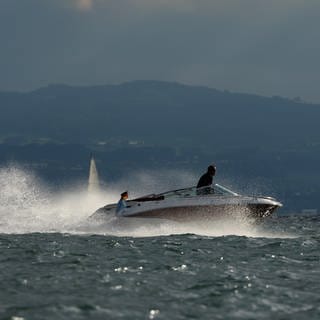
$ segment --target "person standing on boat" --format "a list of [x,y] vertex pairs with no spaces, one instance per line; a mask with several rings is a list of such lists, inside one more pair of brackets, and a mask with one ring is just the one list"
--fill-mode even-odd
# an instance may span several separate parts
[[123,211],[124,210],[128,207],[127,206],[126,200],[128,199],[128,192],[126,191],[121,194],[121,197],[117,205],[116,212],[117,215],[120,215]]
[[[216,168],[214,165],[210,165],[208,168],[207,172],[201,176],[199,180],[197,185],[197,189],[200,189],[201,187],[201,193],[207,194],[205,193],[210,193],[210,186],[212,185],[213,181],[213,175],[214,177],[216,172]],[[206,187],[208,188],[205,188]]]

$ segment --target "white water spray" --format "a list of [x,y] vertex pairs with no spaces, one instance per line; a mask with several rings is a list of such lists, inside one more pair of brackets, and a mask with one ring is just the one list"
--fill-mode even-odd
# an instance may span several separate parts
[[[167,221],[147,222],[140,218],[136,224],[119,223],[118,218],[111,218],[107,221],[98,223],[88,220],[89,216],[100,207],[118,200],[119,194],[124,187],[124,181],[120,181],[119,184],[113,184],[112,189],[92,192],[88,196],[87,187],[75,187],[59,192],[52,192],[37,176],[18,167],[11,166],[0,168],[0,233],[14,234],[40,232],[51,232],[83,234],[103,234],[107,235],[140,237],[190,233],[211,236],[237,235],[255,237],[277,237],[285,235],[276,235],[253,226],[250,221],[229,219],[201,224],[195,222],[186,224]],[[156,190],[169,189],[176,186],[175,184],[169,185],[160,185],[158,181],[169,181],[173,174],[172,170],[155,173],[134,174],[126,179],[137,183],[128,190],[140,190],[142,194],[153,186]],[[193,180],[192,176],[182,172],[174,172],[175,182],[183,185],[180,181]]]
[[98,173],[94,157],[91,155],[89,172],[88,187],[88,193],[91,194],[95,193],[100,191],[100,185]]

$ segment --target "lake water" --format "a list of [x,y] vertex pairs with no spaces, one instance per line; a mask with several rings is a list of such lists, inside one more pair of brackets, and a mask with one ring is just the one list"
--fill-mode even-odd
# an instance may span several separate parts
[[269,236],[241,236],[237,235],[211,236],[185,234],[164,236],[132,237],[108,235],[56,233],[0,234],[0,313],[1,319],[218,319],[320,319],[320,248],[319,244],[320,218],[283,218],[272,219],[258,227]]
[[[33,178],[18,170],[0,172],[0,319],[22,320],[29,319],[217,319],[320,319],[320,217],[294,217],[272,218],[259,225],[245,219],[235,219],[209,223],[205,225],[164,223],[152,225],[142,224],[127,228],[111,221],[103,224],[88,222],[87,217],[98,207],[106,202],[105,196],[98,196],[88,199],[78,190],[65,190],[60,194],[52,195]],[[107,201],[115,201],[115,197]]]

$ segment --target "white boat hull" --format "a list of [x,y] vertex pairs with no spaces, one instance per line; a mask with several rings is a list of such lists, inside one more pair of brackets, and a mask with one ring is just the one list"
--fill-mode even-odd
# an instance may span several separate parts
[[115,215],[119,217],[131,219],[134,218],[142,218],[168,220],[180,222],[195,221],[205,221],[222,218],[227,216],[231,217],[236,216],[247,216],[255,218],[264,218],[270,216],[282,204],[271,198],[231,196],[232,197],[218,196],[213,197],[209,196],[199,196],[195,198],[167,199],[156,201],[140,201],[132,201],[128,203],[128,208],[117,214],[115,205],[108,205],[96,211],[91,217],[98,219],[103,219],[109,215]]

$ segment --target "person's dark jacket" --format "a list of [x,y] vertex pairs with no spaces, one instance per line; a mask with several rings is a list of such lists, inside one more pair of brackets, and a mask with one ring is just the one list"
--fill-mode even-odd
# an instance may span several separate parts
[[198,185],[197,183],[197,188],[199,188],[207,186],[211,186],[213,181],[213,176],[208,172],[204,174],[203,174],[199,180]]

